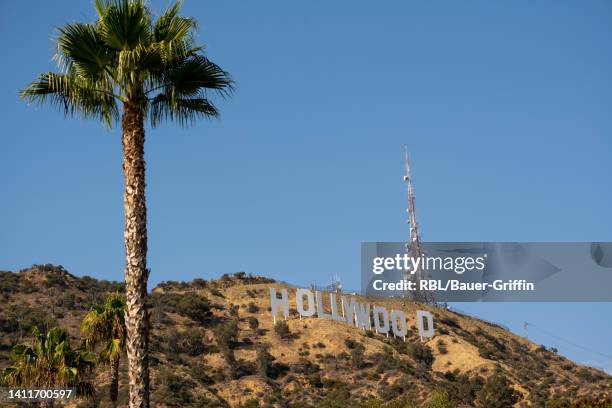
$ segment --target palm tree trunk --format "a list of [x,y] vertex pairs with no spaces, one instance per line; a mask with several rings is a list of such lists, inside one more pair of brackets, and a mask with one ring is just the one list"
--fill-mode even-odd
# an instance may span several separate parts
[[120,360],[117,356],[117,358],[112,358],[110,362],[110,370],[111,368],[110,377],[110,398],[113,403],[114,407],[118,397],[119,368],[119,364]]
[[125,183],[124,201],[125,219],[125,229],[124,233],[126,257],[125,275],[126,291],[126,321],[129,389],[129,408],[149,408],[148,334],[148,314],[146,306],[147,284],[148,272],[146,262],[147,244],[144,145],[145,139],[143,111],[139,105],[128,101],[123,106],[122,128],[123,168]]

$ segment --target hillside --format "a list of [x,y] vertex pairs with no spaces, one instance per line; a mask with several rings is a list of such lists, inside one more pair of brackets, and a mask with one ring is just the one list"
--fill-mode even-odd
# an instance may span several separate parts
[[[404,309],[412,326],[406,342],[355,328],[342,323],[309,318],[300,319],[295,311],[294,296],[290,295],[291,316],[286,327],[274,327],[270,310],[269,287],[281,288],[285,286],[268,279],[240,273],[215,280],[197,279],[189,283],[167,282],[159,285],[150,293],[152,406],[233,407],[279,406],[294,407],[396,407],[425,406],[443,395],[453,407],[482,405],[487,393],[495,395],[500,378],[518,393],[522,405],[538,407],[570,407],[580,399],[601,400],[612,397],[612,377],[598,370],[579,365],[543,346],[535,344],[500,327],[441,308],[413,304],[394,299],[376,299],[373,303],[392,309]],[[0,272],[0,333],[0,370],[9,365],[8,354],[12,346],[27,339],[32,328],[56,325],[67,329],[77,345],[80,320],[89,308],[103,299],[106,292],[122,291],[122,284],[71,275],[61,267],[40,265],[17,272]],[[435,320],[436,337],[422,344],[416,333],[413,317],[417,308],[431,311]],[[102,407],[111,406],[108,397],[108,376],[103,366],[96,374],[96,403]],[[119,404],[125,406],[127,398],[126,359],[122,359]],[[79,406],[91,406],[92,402],[80,401]]]

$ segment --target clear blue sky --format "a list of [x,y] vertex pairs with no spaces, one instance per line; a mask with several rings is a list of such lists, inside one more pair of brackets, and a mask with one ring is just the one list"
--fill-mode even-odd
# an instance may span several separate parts
[[[324,283],[338,273],[348,287],[358,285],[360,241],[400,241],[406,237],[402,144],[411,150],[419,220],[425,241],[612,241],[611,137],[612,127],[612,3],[604,1],[418,2],[311,1],[215,2],[188,0],[183,11],[201,22],[200,40],[208,44],[208,55],[235,76],[238,88],[232,100],[218,102],[223,117],[184,130],[168,124],[148,133],[147,150],[151,282],[216,277],[223,273],[242,270],[288,280],[297,284]],[[73,0],[50,5],[48,1],[3,2],[0,8],[0,39],[4,56],[0,89],[2,116],[0,175],[1,195],[0,269],[16,270],[37,262],[61,264],[75,274],[122,280],[123,256],[123,221],[120,137],[117,128],[109,132],[93,121],[66,120],[52,108],[29,107],[17,99],[17,91],[38,73],[52,68],[54,28],[72,21],[94,19],[90,2]],[[459,308],[508,325],[519,333],[525,319],[558,336],[610,356],[612,304],[461,304]],[[530,337],[580,361],[612,370],[612,360],[534,331]],[[152,5],[159,12],[169,3],[155,0]]]

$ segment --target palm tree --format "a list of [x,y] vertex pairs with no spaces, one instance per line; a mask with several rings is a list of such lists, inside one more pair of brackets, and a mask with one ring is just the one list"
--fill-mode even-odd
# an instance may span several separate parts
[[[33,388],[48,388],[75,387],[77,396],[93,396],[93,385],[87,380],[87,376],[95,365],[94,357],[82,348],[71,349],[68,333],[64,330],[56,327],[51,329],[46,333],[40,332],[36,327],[33,331],[33,342],[17,345],[11,350],[10,357],[14,363],[3,371],[3,381],[10,386]],[[52,401],[48,401],[43,405],[52,406]]]
[[105,303],[94,306],[85,316],[81,324],[81,331],[86,349],[93,349],[97,344],[102,344],[102,348],[99,356],[101,362],[109,364],[110,368],[110,397],[112,402],[116,404],[118,393],[119,367],[121,355],[124,353],[125,347],[126,332],[125,327],[125,302],[119,293],[109,294],[106,298]]
[[126,264],[125,269],[127,350],[129,370],[130,407],[149,407],[148,334],[148,315],[146,302],[148,271],[146,262],[147,244],[144,147],[145,139],[144,123],[147,118],[154,127],[164,120],[173,120],[182,125],[190,124],[201,118],[216,117],[219,113],[209,98],[211,90],[225,96],[233,90],[230,75],[202,54],[203,48],[195,43],[194,32],[197,26],[193,18],[179,16],[180,2],[174,3],[158,19],[153,19],[151,11],[143,0],[95,0],[97,20],[91,23],[73,23],[59,28],[56,58],[61,73],[48,72],[42,74],[21,92],[21,96],[31,102],[48,102],[61,108],[65,114],[98,119],[108,126],[120,120],[122,129],[125,227],[124,231]]

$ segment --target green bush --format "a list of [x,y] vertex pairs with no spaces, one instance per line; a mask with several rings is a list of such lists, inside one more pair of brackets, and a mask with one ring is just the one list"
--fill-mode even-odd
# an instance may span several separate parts
[[184,353],[194,357],[202,354],[207,351],[207,347],[204,341],[204,334],[199,329],[193,328],[189,328],[183,331],[171,330],[170,331],[167,336],[167,351],[172,354]]
[[219,297],[224,298],[224,296],[222,292],[216,288],[212,288],[210,291],[210,293],[214,296],[215,296]]
[[348,349],[354,349],[358,343],[355,340],[351,339],[345,339],[345,344]]
[[277,335],[281,338],[287,338],[289,337],[291,333],[288,324],[283,320],[279,320],[274,326],[274,330]]
[[237,338],[239,332],[238,323],[234,320],[229,320],[219,325],[214,329],[214,333],[218,344],[220,349],[224,349],[227,348],[232,349]]
[[38,289],[33,283],[16,273],[9,272],[5,271],[0,271],[0,293],[7,294],[5,295],[16,293],[32,293],[37,291]]
[[347,387],[342,387],[331,392],[318,404],[318,408],[344,408],[352,406],[352,402],[350,398],[350,393]]
[[[154,388],[157,392],[154,392],[152,400],[157,403],[172,406],[184,406],[193,402],[193,396],[190,390],[195,385],[192,381],[178,375],[166,368],[162,368],[159,373],[157,380],[158,385]],[[156,404],[151,404],[155,406]]]
[[54,317],[50,316],[50,311],[37,307],[32,307],[21,305],[10,305],[6,319],[0,319],[0,329],[5,332],[10,333],[16,333],[21,337],[29,335],[35,327],[42,332],[46,331],[46,328],[50,327],[57,326],[57,321]]
[[432,365],[434,358],[431,349],[426,345],[419,342],[415,342],[408,345],[408,354],[425,368],[431,368],[431,363]]
[[232,378],[237,378],[238,376],[239,365],[235,358],[233,349],[239,332],[238,325],[235,320],[230,320],[216,327],[214,333],[220,350],[230,370],[230,374]]
[[323,383],[321,377],[319,372],[315,373],[308,374],[307,379],[309,383],[312,387],[318,388],[322,388],[323,387]]
[[199,278],[195,278],[191,283],[192,286],[197,289],[203,289],[207,287],[207,282],[206,280]]
[[274,358],[269,352],[269,344],[264,343],[257,346],[256,355],[256,364],[258,372],[261,378],[266,379],[270,376],[271,371]]
[[355,343],[354,347],[350,350],[351,362],[352,366],[357,369],[362,368],[364,365],[364,361],[365,347],[360,343]]
[[188,294],[190,295],[183,295],[179,301],[177,305],[177,312],[182,315],[186,316],[197,322],[205,322],[209,317],[211,313],[210,310],[210,305],[207,299],[201,297],[197,295]]
[[257,318],[252,316],[249,316],[247,319],[248,324],[250,329],[254,330],[258,329],[259,325],[259,322]]
[[452,408],[453,406],[450,401],[447,392],[443,391],[436,391],[433,395],[431,401],[427,404],[427,408]]
[[247,312],[250,313],[256,313],[259,311],[259,307],[253,302],[252,301],[248,303],[247,308]]
[[190,375],[194,379],[199,383],[203,385],[209,385],[215,382],[209,374],[211,371],[211,367],[203,363],[199,362],[194,362],[196,363],[191,364]]
[[154,304],[159,305],[164,312],[176,313],[189,318],[197,322],[202,323],[206,323],[211,315],[211,309],[209,301],[205,298],[196,294],[188,293],[189,294],[167,293],[162,294],[153,294],[152,299]]
[[239,305],[230,305],[229,312],[231,317],[238,318],[239,316]]
[[437,346],[439,353],[443,355],[448,354],[448,350],[446,346],[446,344],[443,340],[439,340],[437,344]]
[[485,382],[476,399],[475,404],[476,408],[505,408],[513,406],[520,399],[520,394],[510,386],[510,382],[502,373],[498,372],[488,378]]
[[259,408],[259,400],[254,398],[248,400],[243,404],[238,407],[240,408]]
[[458,370],[454,372],[448,372],[444,374],[445,380],[443,383],[444,388],[452,402],[459,406],[472,406],[475,399],[478,393],[482,388],[484,382],[483,378],[477,375],[475,376],[471,376],[467,374],[460,374]]

